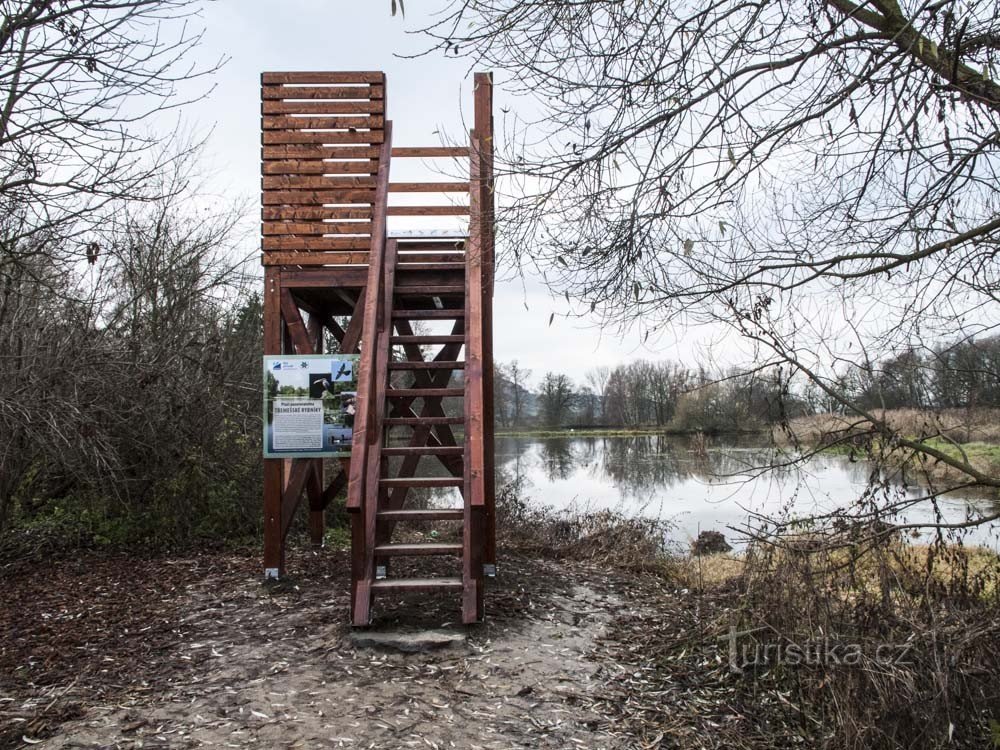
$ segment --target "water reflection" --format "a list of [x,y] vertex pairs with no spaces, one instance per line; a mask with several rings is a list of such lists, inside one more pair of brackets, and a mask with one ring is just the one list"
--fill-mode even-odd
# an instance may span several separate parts
[[[750,512],[772,515],[784,513],[807,514],[826,512],[856,502],[869,486],[871,467],[843,456],[825,455],[813,458],[803,467],[791,467],[763,472],[759,469],[770,464],[774,454],[768,446],[750,441],[718,442],[707,446],[674,436],[655,435],[647,436],[595,438],[497,438],[497,469],[501,476],[519,480],[533,501],[558,508],[613,509],[629,514],[674,519],[681,539],[695,537],[700,530],[743,526]],[[989,503],[973,497],[950,497],[939,502],[942,514],[949,520],[964,520],[970,508],[981,508]],[[998,547],[996,527],[971,531],[968,541]],[[934,508],[925,503],[908,511],[900,520],[914,522],[934,519]],[[888,486],[882,490],[896,497],[920,497],[919,489]]]

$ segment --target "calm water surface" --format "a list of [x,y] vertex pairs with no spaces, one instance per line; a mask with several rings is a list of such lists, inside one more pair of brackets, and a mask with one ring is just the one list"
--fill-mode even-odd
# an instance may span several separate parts
[[[743,527],[750,513],[774,515],[789,512],[800,516],[827,511],[856,502],[868,486],[872,466],[860,461],[852,462],[847,456],[825,455],[814,457],[802,468],[761,472],[756,468],[767,464],[771,453],[759,443],[710,440],[706,450],[694,450],[690,440],[666,436],[547,438],[498,437],[495,445],[499,481],[521,480],[524,494],[535,503],[568,510],[612,509],[627,514],[669,519],[676,525],[678,541],[684,543],[706,529],[722,530],[733,544],[737,534],[726,527]],[[996,511],[990,501],[966,495],[940,500],[937,507],[948,521],[964,521],[970,513]],[[965,541],[1000,549],[1000,526],[969,531]],[[934,505],[926,501],[897,520],[914,522],[934,519]],[[888,491],[909,497],[920,497],[921,489],[894,486]]]

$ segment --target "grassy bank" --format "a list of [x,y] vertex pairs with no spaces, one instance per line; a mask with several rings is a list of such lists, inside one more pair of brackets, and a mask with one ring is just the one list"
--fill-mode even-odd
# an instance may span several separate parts
[[[886,422],[893,431],[910,440],[917,440],[951,457],[968,461],[976,470],[988,475],[1000,476],[1000,410],[992,409],[925,411],[910,409],[877,411],[876,416]],[[822,414],[791,420],[787,429],[774,429],[773,434],[776,444],[788,446],[798,443],[799,447],[856,455],[869,455],[896,469],[908,469],[913,477],[928,482],[956,482],[967,480],[966,476],[947,464],[930,459],[916,460],[911,450],[885,444],[883,440],[872,434],[869,425],[858,418],[844,415]]]

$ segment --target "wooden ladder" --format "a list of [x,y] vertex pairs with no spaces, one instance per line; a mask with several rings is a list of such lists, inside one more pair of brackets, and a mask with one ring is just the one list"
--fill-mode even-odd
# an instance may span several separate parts
[[[354,587],[353,624],[361,626],[370,623],[372,599],[376,594],[449,590],[460,594],[463,623],[479,622],[483,615],[483,543],[482,380],[481,357],[483,316],[481,291],[470,292],[469,283],[478,284],[478,269],[466,250],[467,242],[442,242],[436,239],[402,241],[389,239],[386,248],[376,345],[372,354],[371,424],[365,471],[364,527],[354,540],[359,575]],[[392,577],[393,558],[420,556],[461,557],[461,575],[428,577]],[[455,525],[458,540],[401,542],[392,539],[396,530],[411,531],[413,522]],[[414,488],[457,488],[462,504],[441,508],[408,508]],[[446,333],[417,333],[414,323],[452,324]],[[427,457],[435,459],[431,465],[443,467],[445,476],[426,474]],[[424,359],[429,347],[440,347],[432,357]],[[457,440],[453,429],[462,427],[463,441]],[[461,414],[444,406],[461,403]]]

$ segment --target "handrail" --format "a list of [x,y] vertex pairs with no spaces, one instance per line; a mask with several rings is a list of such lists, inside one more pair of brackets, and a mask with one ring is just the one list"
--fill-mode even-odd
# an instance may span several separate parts
[[386,121],[383,140],[380,151],[372,226],[362,337],[362,351],[360,363],[357,402],[361,408],[357,411],[352,441],[351,467],[348,488],[347,511],[360,512],[365,494],[365,483],[370,424],[376,391],[374,386],[376,342],[381,299],[383,292],[384,263],[386,242],[386,222],[392,134],[392,122]]

